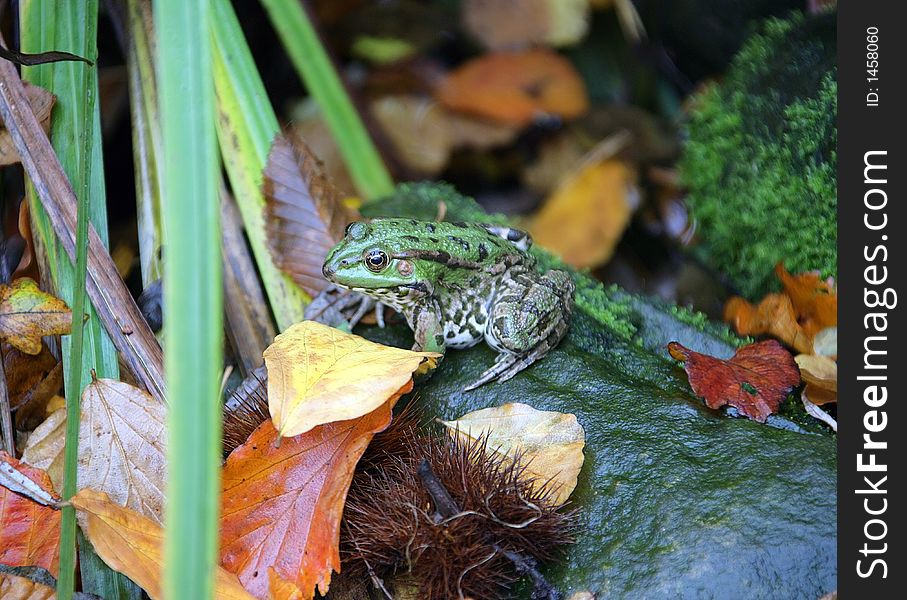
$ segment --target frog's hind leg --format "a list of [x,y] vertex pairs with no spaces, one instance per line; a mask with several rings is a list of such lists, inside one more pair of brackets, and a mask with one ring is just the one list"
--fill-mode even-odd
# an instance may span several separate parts
[[544,356],[558,344],[567,331],[573,306],[574,283],[565,271],[549,271],[543,275],[527,270],[513,273],[511,277],[502,283],[502,289],[496,297],[487,326],[485,338],[488,344],[500,353],[494,365],[483,373],[478,380],[464,389],[468,391],[493,380],[506,381]]

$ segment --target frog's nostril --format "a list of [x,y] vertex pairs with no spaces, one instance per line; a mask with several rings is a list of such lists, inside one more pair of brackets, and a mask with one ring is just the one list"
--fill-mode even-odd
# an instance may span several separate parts
[[324,277],[328,279],[334,274],[334,270],[333,270],[328,262],[325,262],[323,265],[322,272]]

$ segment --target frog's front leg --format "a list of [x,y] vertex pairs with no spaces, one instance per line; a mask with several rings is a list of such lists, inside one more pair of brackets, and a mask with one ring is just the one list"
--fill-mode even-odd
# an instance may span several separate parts
[[414,334],[414,344],[412,350],[417,351],[426,351],[444,354],[446,346],[444,335],[444,328],[440,316],[440,311],[432,304],[414,307],[412,312],[408,319]]
[[472,390],[492,380],[506,381],[544,356],[559,343],[567,331],[573,307],[574,282],[566,272],[553,270],[541,275],[529,269],[511,269],[509,276],[503,280],[491,306],[489,318],[485,333],[485,341],[500,353],[494,365],[483,373],[479,380],[463,389]]

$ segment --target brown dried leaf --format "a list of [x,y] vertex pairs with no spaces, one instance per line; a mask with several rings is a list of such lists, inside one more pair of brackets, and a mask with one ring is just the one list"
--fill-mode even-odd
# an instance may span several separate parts
[[298,136],[281,135],[274,140],[263,175],[263,194],[265,198],[265,219],[269,249],[276,265],[285,272],[313,298],[329,285],[321,271],[324,259],[331,248],[342,239],[345,226],[358,217],[343,204],[339,195],[325,176],[320,161]]
[[46,471],[56,489],[62,489],[63,483],[63,454],[65,442],[66,411],[64,407],[55,411],[30,434],[22,455],[22,462]]
[[466,30],[489,49],[498,50],[537,44],[564,46],[576,43],[583,38],[588,30],[589,0],[465,0],[462,5],[462,21]]
[[[25,89],[31,109],[45,133],[49,132],[51,112],[57,98],[50,92],[37,86],[24,82]],[[21,161],[12,139],[9,131],[4,124],[0,128],[0,166],[15,164]]]
[[56,598],[55,591],[53,587],[33,581],[28,578],[4,573],[0,573],[0,597],[4,600],[52,600]]
[[107,379],[95,379],[83,391],[79,437],[79,459],[78,482],[80,488],[92,488],[106,493],[115,501],[158,523],[163,523],[164,490],[166,479],[166,406],[142,390],[123,382]]

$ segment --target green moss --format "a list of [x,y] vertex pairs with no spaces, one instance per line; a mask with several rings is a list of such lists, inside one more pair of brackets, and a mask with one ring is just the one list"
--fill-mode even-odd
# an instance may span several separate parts
[[787,20],[770,19],[741,49],[721,85],[710,88],[699,96],[689,126],[689,139],[681,165],[684,181],[690,190],[688,201],[703,241],[697,250],[703,260],[726,275],[744,295],[755,297],[777,287],[772,267],[782,261],[792,273],[818,269],[826,276],[836,274],[836,162],[836,83],[834,14],[811,19],[797,14]]

